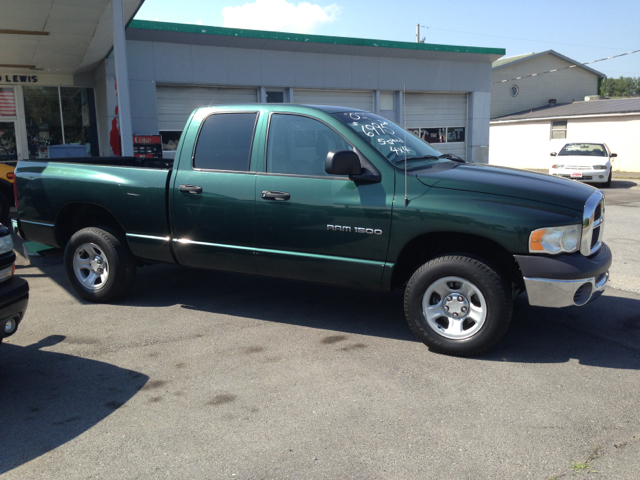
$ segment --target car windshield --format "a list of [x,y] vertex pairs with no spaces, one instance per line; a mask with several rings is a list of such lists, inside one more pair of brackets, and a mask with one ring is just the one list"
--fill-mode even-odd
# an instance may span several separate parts
[[401,166],[404,162],[421,163],[427,162],[429,163],[449,161],[447,158],[443,158],[443,154],[421,139],[384,117],[368,112],[345,112],[332,114],[337,118],[352,129],[362,138],[369,143],[392,163]]
[[564,146],[558,154],[560,156],[597,156],[602,157],[607,156],[605,147],[601,144],[577,143],[569,143]]

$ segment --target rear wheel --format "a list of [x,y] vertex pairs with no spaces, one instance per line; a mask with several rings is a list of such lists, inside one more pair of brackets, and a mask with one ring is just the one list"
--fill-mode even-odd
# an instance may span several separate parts
[[135,259],[124,238],[120,233],[107,227],[89,227],[76,232],[69,241],[66,247],[64,257],[66,274],[75,291],[84,299],[92,302],[101,303],[112,301],[127,293],[130,289],[135,279],[136,267]]
[[405,314],[410,327],[419,339],[434,351],[447,354],[464,356],[477,355],[488,350],[498,343],[508,329],[512,314],[512,301],[507,282],[493,269],[481,261],[470,257],[458,255],[450,255],[436,258],[428,262],[418,269],[411,278],[405,291]]

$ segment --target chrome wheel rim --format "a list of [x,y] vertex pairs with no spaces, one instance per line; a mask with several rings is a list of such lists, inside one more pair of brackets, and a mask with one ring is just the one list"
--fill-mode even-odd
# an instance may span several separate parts
[[487,315],[487,306],[486,301],[482,293],[473,283],[466,279],[452,276],[438,279],[429,286],[424,294],[422,304],[423,314],[430,327],[438,334],[448,339],[461,340],[469,338],[477,333],[485,323]]
[[73,260],[73,267],[76,277],[83,287],[92,291],[98,291],[104,287],[109,277],[109,266],[107,258],[103,250],[95,244],[91,243],[85,243],[76,249]]

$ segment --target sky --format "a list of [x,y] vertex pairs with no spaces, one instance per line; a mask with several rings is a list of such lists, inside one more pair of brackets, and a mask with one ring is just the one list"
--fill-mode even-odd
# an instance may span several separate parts
[[[301,2],[293,0],[145,0],[135,19],[274,31],[412,42],[416,42],[416,23],[421,25],[421,34],[426,43],[452,45],[504,48],[507,56],[544,51],[551,49],[581,63],[613,56],[640,49],[640,0],[620,0],[614,4],[591,0],[562,0],[514,1],[498,0],[442,2],[432,2],[413,0],[312,0]],[[588,65],[611,78],[625,77],[640,77],[640,52]]]

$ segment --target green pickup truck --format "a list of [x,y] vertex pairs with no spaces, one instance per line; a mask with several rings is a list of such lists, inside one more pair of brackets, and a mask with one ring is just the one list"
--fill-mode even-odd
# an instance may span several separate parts
[[496,345],[511,322],[514,297],[526,290],[530,305],[553,307],[583,305],[600,295],[607,283],[612,256],[602,237],[604,225],[604,194],[599,190],[572,180],[467,162],[440,152],[386,118],[366,111],[342,107],[263,104],[207,107],[194,110],[184,130],[173,163],[132,158],[64,159],[53,161],[21,161],[16,168],[18,218],[14,228],[24,238],[62,249],[68,281],[82,298],[95,302],[111,302],[131,289],[138,265],[165,263],[388,291],[403,287],[406,320],[418,338],[435,351],[455,355],[477,355]]

